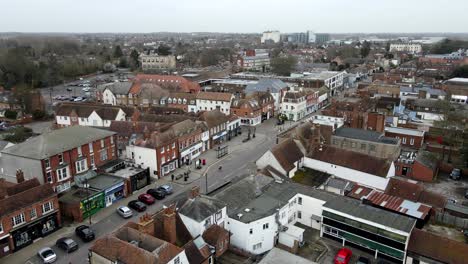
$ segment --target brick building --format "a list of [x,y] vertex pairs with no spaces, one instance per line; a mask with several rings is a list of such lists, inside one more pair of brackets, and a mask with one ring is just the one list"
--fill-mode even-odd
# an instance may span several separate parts
[[231,106],[231,113],[240,117],[241,119],[241,125],[254,126],[261,124],[262,120],[262,108],[259,104],[257,100],[253,99],[235,99]]
[[400,176],[407,177],[416,180],[427,182],[432,182],[437,175],[439,170],[439,165],[438,161],[433,158],[429,153],[424,151],[420,151],[419,153],[414,153],[410,152],[406,153],[402,153],[399,158],[395,162],[395,175]]
[[19,183],[8,187],[0,186],[4,194],[0,198],[0,257],[7,255],[31,244],[37,239],[44,237],[50,234],[61,227],[61,218],[57,196],[50,184],[42,184],[35,178],[23,182],[23,178],[22,171],[18,170],[17,175]]
[[76,175],[84,173],[93,168],[98,168],[110,161],[117,159],[116,137],[114,132],[89,127],[79,126],[72,126],[60,129],[32,138],[27,141],[5,149],[1,152],[2,158],[0,162],[0,166],[3,177],[12,181],[16,181],[15,173],[18,168],[23,170],[25,179],[37,178],[41,184],[50,183],[56,192],[58,193],[68,190],[74,181]]
[[374,103],[370,99],[366,98],[344,97],[346,98],[337,98],[332,100],[331,105],[322,111],[322,115],[330,116],[339,117],[344,119],[344,126],[354,128],[365,129],[367,128],[368,116],[374,107]]
[[421,148],[424,142],[424,136],[425,132],[423,131],[412,129],[396,127],[385,127],[385,136],[398,139],[401,139],[401,145],[405,147],[413,148],[417,149]]

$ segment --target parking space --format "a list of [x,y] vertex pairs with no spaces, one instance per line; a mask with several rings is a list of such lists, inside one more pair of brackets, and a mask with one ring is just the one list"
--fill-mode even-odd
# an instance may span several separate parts
[[454,199],[459,203],[466,205],[468,205],[468,199],[465,198],[466,191],[468,190],[468,177],[463,177],[459,180],[454,180],[449,178],[449,173],[440,172],[438,176],[437,181],[433,183],[424,183],[425,187],[429,190],[443,195],[448,198]]

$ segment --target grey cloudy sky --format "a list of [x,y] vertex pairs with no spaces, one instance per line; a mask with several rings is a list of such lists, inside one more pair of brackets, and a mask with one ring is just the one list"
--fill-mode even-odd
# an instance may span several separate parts
[[319,32],[341,33],[350,32],[468,32],[468,0],[263,0],[0,0],[0,32],[158,32],[163,31],[182,32],[260,32],[270,29],[276,29],[282,32],[298,32],[310,29]]

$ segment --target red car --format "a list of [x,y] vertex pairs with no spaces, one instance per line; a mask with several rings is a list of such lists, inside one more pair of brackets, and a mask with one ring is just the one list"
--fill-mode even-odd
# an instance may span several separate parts
[[339,250],[334,259],[334,264],[348,264],[350,260],[352,255],[352,251],[350,249],[346,248],[343,248]]
[[148,205],[154,204],[155,203],[155,199],[151,195],[147,194],[142,194],[138,196],[138,200]]

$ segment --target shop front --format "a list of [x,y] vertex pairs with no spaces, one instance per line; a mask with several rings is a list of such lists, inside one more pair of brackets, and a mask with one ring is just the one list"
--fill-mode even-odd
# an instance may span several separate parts
[[169,161],[168,162],[162,165],[161,166],[161,176],[165,176],[174,171],[178,168],[178,159],[173,160]]
[[105,208],[105,196],[103,192],[98,192],[100,193],[95,194],[87,199],[82,200],[80,203],[80,210],[82,213],[82,219],[86,219],[87,218],[91,215],[93,215],[103,208]]
[[123,179],[121,182],[109,188],[104,191],[105,197],[106,207],[110,206],[111,205],[115,202],[124,198],[125,193],[124,191],[124,187],[125,185]]
[[33,243],[36,239],[44,237],[50,234],[60,228],[60,224],[58,221],[58,212],[54,212],[53,214],[43,217],[20,228],[14,231],[10,232],[14,247],[14,252],[29,245]]
[[220,132],[212,137],[213,144],[211,145],[215,145],[220,144],[225,141],[227,133],[227,131],[223,130],[225,131]]
[[182,151],[180,155],[181,157],[180,161],[180,165],[184,164],[187,165],[193,160],[200,156],[200,155],[202,152],[203,146],[203,142],[200,142]]

